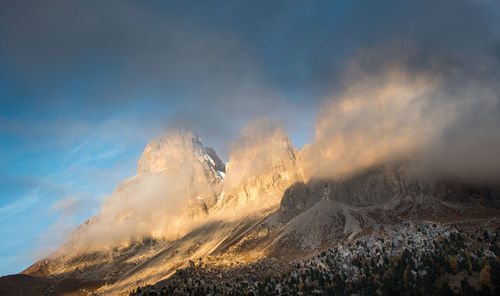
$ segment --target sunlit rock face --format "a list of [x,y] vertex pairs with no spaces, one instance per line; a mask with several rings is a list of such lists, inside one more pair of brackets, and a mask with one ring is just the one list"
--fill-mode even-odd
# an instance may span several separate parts
[[225,168],[224,164],[213,149],[208,147],[203,146],[201,139],[195,132],[187,128],[177,128],[166,132],[164,134],[148,143],[138,163],[138,175],[153,174],[175,175],[180,171],[191,170],[190,174],[194,177],[193,181],[193,185],[197,185],[197,183],[212,183],[221,179],[218,171],[224,172]]
[[282,194],[288,186],[301,179],[296,169],[296,162],[297,150],[293,147],[289,138],[281,126],[275,123],[265,120],[252,122],[244,128],[239,139],[231,146],[230,158],[227,168],[227,173],[224,183],[223,195],[218,202],[224,206],[236,207],[244,205],[268,206],[278,204]]
[[102,212],[89,223],[80,228],[73,236],[73,243],[85,246],[109,246],[121,244],[125,241],[147,237],[174,239],[183,235],[195,225],[196,221],[207,215],[216,202],[221,190],[225,167],[223,163],[213,149],[203,146],[201,140],[191,129],[177,128],[166,132],[161,136],[148,143],[139,161],[137,174],[121,183],[103,206]]
[[[137,176],[140,179],[151,179],[152,176],[158,176],[169,181],[175,181],[175,184],[167,184],[176,187],[180,187],[185,191],[183,195],[187,195],[189,203],[195,204],[201,201],[205,210],[213,206],[221,189],[221,185],[225,172],[225,165],[213,149],[209,147],[204,147],[200,138],[193,130],[186,128],[177,128],[168,131],[159,137],[149,142],[146,147],[140,160],[139,158]],[[121,184],[117,189],[117,193],[122,193]],[[127,188],[123,191],[129,191],[131,188]],[[154,187],[156,184],[148,184]],[[175,202],[169,198],[169,202]]]
[[191,129],[181,128],[172,129],[148,143],[138,163],[137,174],[121,183],[103,206],[102,212],[80,227],[73,235],[70,245],[83,248],[120,246],[147,237],[171,240],[178,239],[202,223],[214,213],[226,215],[237,213],[246,215],[256,209],[278,206],[282,195],[289,186],[301,180],[296,165],[297,150],[292,146],[290,139],[279,124],[265,120],[253,122],[244,128],[239,139],[231,146],[230,159],[227,168],[212,148],[204,147],[200,138]]
[[165,277],[187,261],[213,254],[225,255],[224,260],[234,261],[236,257],[251,260],[260,259],[263,253],[261,247],[236,254],[229,250],[235,242],[239,241],[238,235],[259,224],[277,207],[284,191],[292,184],[300,180],[296,167],[296,151],[281,126],[267,121],[257,121],[244,128],[240,138],[232,146],[226,175],[226,166],[212,149],[203,146],[199,137],[191,129],[179,129],[171,130],[148,143],[138,164],[137,174],[121,183],[105,203],[101,213],[80,226],[66,245],[45,262],[37,263],[25,273],[33,274],[44,269],[44,274],[64,278],[68,276],[86,280],[103,280],[107,283],[98,290],[104,294],[114,295],[137,287],[138,283],[151,284]]

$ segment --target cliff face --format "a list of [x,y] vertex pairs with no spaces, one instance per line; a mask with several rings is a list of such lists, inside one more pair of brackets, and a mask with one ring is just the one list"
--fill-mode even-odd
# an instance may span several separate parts
[[[284,223],[315,205],[321,200],[330,200],[351,207],[369,209],[394,210],[417,203],[431,207],[441,204],[451,204],[464,207],[473,206],[479,206],[499,208],[500,194],[497,188],[480,186],[450,179],[429,180],[425,181],[413,178],[407,175],[404,165],[381,165],[364,171],[358,174],[338,180],[312,180],[307,183],[299,182],[294,184],[287,189],[284,194],[277,212],[280,221]],[[399,211],[394,213],[400,215]]]
[[168,131],[159,137],[149,142],[138,162],[138,167],[137,174],[141,175],[162,174],[160,175],[172,176],[184,171],[188,173],[191,178],[192,185],[196,187],[207,184],[214,184],[222,179],[219,172],[225,172],[225,166],[216,153],[212,148],[203,146],[201,139],[195,132],[190,129],[184,128],[178,128]]
[[268,248],[271,255],[287,254],[291,257],[299,257],[344,239],[349,240],[384,224],[392,224],[407,219],[419,219],[439,221],[453,221],[471,218],[479,218],[497,216],[500,199],[500,192],[497,188],[480,186],[450,179],[424,180],[415,179],[408,176],[404,165],[381,165],[364,171],[358,174],[338,180],[312,180],[307,183],[299,182],[292,185],[285,191],[278,210],[268,219],[267,226],[275,232]]
[[220,202],[221,208],[234,208],[251,204],[260,207],[273,206],[278,204],[282,194],[287,187],[300,180],[296,165],[297,150],[293,146],[288,136],[281,127],[271,125],[267,122],[257,122],[246,126],[237,142],[232,146],[223,191],[224,195]]
[[138,169],[136,175],[122,182],[104,204],[101,213],[80,227],[73,235],[69,243],[61,251],[70,252],[74,249],[98,249],[104,247],[127,244],[131,241],[146,237],[173,239],[179,238],[195,226],[197,222],[207,216],[211,208],[216,204],[216,200],[222,189],[225,166],[213,149],[203,146],[200,138],[190,129],[178,128],[169,131],[148,143],[138,163]]

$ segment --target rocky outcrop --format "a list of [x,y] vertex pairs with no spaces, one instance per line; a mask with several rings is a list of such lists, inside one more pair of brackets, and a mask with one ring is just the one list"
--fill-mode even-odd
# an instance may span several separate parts
[[312,180],[307,183],[297,182],[286,190],[277,211],[270,216],[263,225],[270,233],[264,238],[267,252],[271,256],[284,256],[289,259],[305,256],[342,240],[350,240],[379,226],[396,223],[408,219],[419,219],[439,221],[455,221],[470,218],[498,216],[499,212],[494,207],[500,200],[499,188],[479,186],[449,179],[419,180],[408,176],[404,165],[391,164],[374,167],[355,175],[338,180]]
[[470,206],[480,206],[497,207],[500,200],[500,194],[497,188],[474,185],[456,180],[442,179],[424,181],[410,177],[406,172],[405,167],[401,165],[382,165],[367,170],[355,175],[339,180],[312,180],[306,184],[300,182],[294,184],[286,190],[281,201],[280,207],[277,213],[281,222],[286,222],[312,206],[322,199],[331,200],[351,207],[366,208],[377,208],[387,210],[394,210],[400,208],[404,208],[404,204],[427,202],[429,207],[438,203],[450,203],[465,207]]
[[224,177],[225,166],[213,149],[208,147],[204,147],[199,136],[190,129],[184,128],[174,128],[148,143],[138,163],[137,174],[119,184],[117,188],[104,204],[101,213],[91,219],[77,229],[68,243],[58,252],[71,253],[78,249],[96,249],[122,245],[146,237],[173,239],[181,237],[193,228],[198,221],[209,214],[211,208],[216,204],[217,198],[220,194]]
[[149,142],[138,162],[138,166],[137,175],[157,175],[174,176],[182,174],[189,179],[192,190],[196,191],[207,185],[214,185],[220,182],[224,178],[217,172],[225,172],[225,165],[216,153],[211,147],[204,147],[200,137],[192,130],[188,128],[175,128],[166,132],[159,137]]
[[278,204],[284,191],[292,184],[300,180],[296,164],[297,151],[293,146],[289,138],[283,129],[266,121],[262,122],[258,121],[245,127],[240,138],[232,147],[223,190],[224,196],[220,203],[222,208],[246,206],[250,203],[263,206],[273,206]]

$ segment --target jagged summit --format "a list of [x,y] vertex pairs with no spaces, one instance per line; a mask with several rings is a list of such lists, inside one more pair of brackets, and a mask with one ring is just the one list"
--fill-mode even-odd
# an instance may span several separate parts
[[[104,204],[102,212],[77,229],[64,249],[68,253],[87,248],[106,248],[131,242],[147,236],[162,239],[178,239],[208,218],[216,214],[220,216],[229,210],[232,215],[244,215],[251,209],[255,210],[277,206],[285,189],[295,182],[300,181],[296,166],[297,151],[284,131],[279,125],[265,121],[257,121],[245,127],[240,138],[231,147],[230,160],[227,167],[214,150],[209,147],[204,147],[200,137],[190,128],[179,127],[168,130],[147,144],[139,161],[136,175],[122,182]],[[245,207],[245,214],[240,211],[240,207]]]
[[165,132],[160,136],[154,139],[147,144],[141,157],[138,162],[137,174],[163,174],[170,175],[178,173],[179,170],[183,170],[187,166],[199,163],[204,166],[208,165],[207,169],[215,171],[225,171],[224,165],[214,150],[209,147],[204,147],[201,138],[192,129],[183,127],[176,127]]
[[175,128],[168,131],[148,143],[138,163],[137,174],[119,184],[114,192],[103,205],[102,212],[80,227],[73,235],[70,241],[71,248],[66,248],[67,253],[73,249],[110,247],[146,237],[174,239],[183,235],[195,225],[196,221],[207,215],[210,210],[216,203],[217,198],[220,194],[224,177],[225,166],[213,149],[208,147],[204,147],[200,137],[190,128]]
[[266,205],[278,204],[282,194],[287,187],[300,179],[296,166],[297,151],[293,146],[288,136],[280,125],[265,120],[261,120],[252,123],[244,128],[238,141],[231,146],[230,158],[227,168],[227,173],[224,185],[225,203],[232,207],[253,202]]

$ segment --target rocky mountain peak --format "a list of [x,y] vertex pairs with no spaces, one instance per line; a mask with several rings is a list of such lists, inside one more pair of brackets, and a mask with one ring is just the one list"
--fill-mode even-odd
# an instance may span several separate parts
[[224,185],[225,202],[233,205],[241,205],[249,202],[256,201],[263,204],[271,204],[278,203],[284,190],[290,185],[300,179],[296,169],[296,159],[297,151],[293,146],[288,136],[281,126],[267,121],[257,121],[245,127],[238,141],[233,144],[230,155],[230,160],[227,167],[227,173]]
[[187,162],[193,161],[203,154],[203,145],[200,138],[192,129],[188,128],[179,127],[168,130],[160,136],[152,140],[147,144],[141,157],[138,162],[138,174],[151,174],[164,173],[169,174],[174,172],[178,167],[183,165]]
[[188,128],[175,128],[168,131],[148,143],[138,163],[138,169],[136,175],[120,183],[112,194],[104,204],[101,212],[92,221],[79,227],[72,237],[70,245],[76,247],[80,245],[86,248],[98,248],[119,245],[130,240],[136,240],[145,237],[165,238],[170,239],[181,236],[191,229],[194,222],[207,215],[209,211],[216,203],[216,199],[222,189],[222,182],[224,178],[225,166],[214,150],[208,147],[204,147],[200,137],[192,130]]

